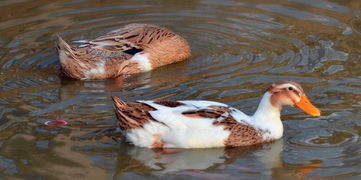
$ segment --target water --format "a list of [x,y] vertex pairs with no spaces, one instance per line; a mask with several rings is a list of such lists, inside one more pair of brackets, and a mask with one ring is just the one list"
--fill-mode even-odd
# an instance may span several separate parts
[[[315,1],[301,0],[276,1],[260,0],[221,1],[211,0],[165,1],[95,1],[79,0],[75,1],[53,0],[2,0],[0,5],[0,179],[215,179],[361,179],[361,142],[361,69],[361,0],[319,0]],[[173,100],[204,99],[227,103],[250,114],[256,109],[261,96],[270,83],[284,79],[299,81],[315,105],[322,110],[324,116],[313,118],[291,107],[282,110],[285,129],[284,138],[274,143],[260,146],[229,149],[174,150],[156,151],[139,148],[112,140],[116,135],[112,128],[117,124],[109,96],[116,95],[128,101],[143,99],[169,99]],[[169,27],[189,40],[193,53],[190,60],[166,66],[149,73],[141,74],[125,80],[85,81],[76,81],[59,76],[59,65],[54,43],[55,35],[59,34],[69,41],[96,37],[108,31],[133,22],[152,23]],[[51,119],[67,120],[71,125],[64,127],[47,127],[42,124]]]

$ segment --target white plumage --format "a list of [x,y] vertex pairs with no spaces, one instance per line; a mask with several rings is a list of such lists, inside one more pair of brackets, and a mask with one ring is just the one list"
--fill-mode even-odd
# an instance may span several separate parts
[[130,103],[123,102],[118,97],[113,97],[117,117],[120,122],[120,126],[128,141],[137,146],[152,148],[202,148],[232,146],[242,146],[268,142],[281,138],[283,134],[283,125],[280,118],[281,109],[283,105],[287,105],[296,106],[308,113],[315,116],[320,116],[319,110],[310,103],[306,97],[301,87],[296,83],[289,81],[273,84],[263,96],[259,105],[255,113],[251,117],[240,111],[225,104],[217,102],[209,101],[141,101]]

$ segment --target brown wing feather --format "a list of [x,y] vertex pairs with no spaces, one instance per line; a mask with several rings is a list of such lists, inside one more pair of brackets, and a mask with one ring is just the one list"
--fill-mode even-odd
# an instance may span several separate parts
[[122,130],[126,130],[138,128],[142,128],[147,122],[154,120],[155,119],[150,116],[149,111],[157,110],[156,109],[149,106],[141,103],[127,102],[127,103],[121,100],[117,97],[114,96],[112,97],[114,104],[116,116],[119,121],[119,125],[121,129]]
[[114,108],[116,115],[116,116],[119,121],[119,125],[121,129],[122,130],[126,130],[139,128],[143,128],[143,126],[147,123],[151,121],[160,123],[166,126],[164,123],[158,121],[152,117],[148,112],[153,111],[158,110],[146,104],[137,102],[126,102],[122,101],[119,97],[113,96],[112,97],[114,104]]
[[150,44],[155,41],[159,41],[176,35],[173,32],[166,28],[160,27],[154,25],[142,24],[129,24],[124,27],[110,32],[89,42],[89,47],[94,48],[98,50],[109,51],[127,51],[131,49],[137,49],[140,51]]
[[226,130],[230,131],[230,135],[226,140],[224,145],[234,147],[239,146],[245,146],[262,143],[265,141],[261,135],[265,132],[262,132],[249,125],[240,123],[235,120],[232,116],[229,116],[224,119],[218,122],[214,123],[214,125],[220,125],[224,126]]
[[164,106],[169,107],[176,107],[181,106],[186,104],[176,101],[165,100],[161,100],[159,101],[154,101],[154,103]]
[[227,108],[229,107],[221,106],[208,106],[210,107],[206,109],[202,109],[186,111],[182,113],[183,115],[195,118],[197,117],[200,118],[207,118],[216,119],[222,116],[223,114],[231,112],[231,109]]

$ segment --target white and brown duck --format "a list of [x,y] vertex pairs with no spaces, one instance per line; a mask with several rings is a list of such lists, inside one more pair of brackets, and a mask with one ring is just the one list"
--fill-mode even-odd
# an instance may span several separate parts
[[320,116],[320,112],[315,106],[311,104],[300,85],[291,81],[282,81],[271,85],[264,94],[258,107],[254,115],[249,116],[238,110],[222,103],[209,101],[148,101],[124,102],[118,98],[113,96],[115,110],[116,116],[119,121],[120,129],[127,140],[137,146],[152,148],[204,148],[230,146],[245,146],[269,142],[276,140],[282,137],[283,133],[283,125],[280,118],[282,106],[287,105],[297,107],[309,114],[313,116]]
[[190,57],[191,51],[187,41],[167,28],[146,24],[129,24],[121,28],[110,32],[93,40],[85,40],[75,41],[76,46],[72,46],[68,44],[58,35],[57,47],[62,68],[62,72],[66,75],[72,78],[85,80],[98,79],[106,79],[121,76],[125,76],[137,73],[149,71],[155,68],[168,64],[184,60]]

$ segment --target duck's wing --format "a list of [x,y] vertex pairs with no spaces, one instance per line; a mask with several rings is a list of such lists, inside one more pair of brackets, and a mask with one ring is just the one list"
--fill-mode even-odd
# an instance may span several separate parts
[[[147,101],[129,102],[125,102],[121,100],[117,97],[113,96],[112,99],[113,99],[116,115],[122,130],[128,130],[132,129],[143,128],[145,124],[152,122],[160,123],[165,126],[171,127],[175,127],[180,124],[184,125],[189,126],[188,124],[190,119],[206,119],[212,124],[217,125],[219,124],[218,120],[223,119],[229,116],[232,109],[227,106],[223,104],[214,102],[206,101]],[[197,124],[192,124],[195,126]]]
[[89,48],[88,52],[89,51],[102,52],[102,51],[107,52],[121,52],[133,55],[141,51],[148,46],[153,42],[158,41],[175,36],[175,33],[166,28],[153,25],[143,24],[129,24],[122,28],[111,31],[106,34],[95,39],[90,41],[83,40],[75,41],[79,43],[78,47],[83,48]]

